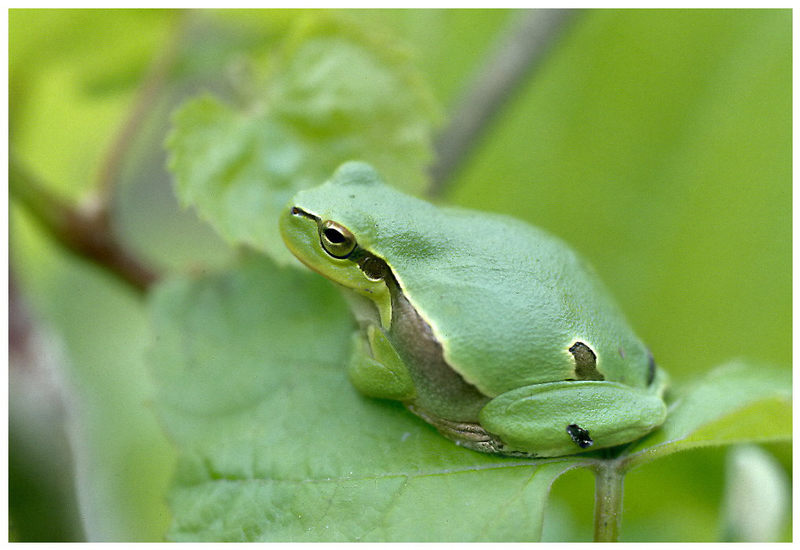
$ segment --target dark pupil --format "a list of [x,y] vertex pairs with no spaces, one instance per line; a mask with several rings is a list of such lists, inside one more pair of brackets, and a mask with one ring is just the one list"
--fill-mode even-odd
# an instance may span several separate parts
[[339,244],[345,242],[345,237],[339,232],[334,229],[328,228],[324,230],[325,237],[328,241],[334,244]]

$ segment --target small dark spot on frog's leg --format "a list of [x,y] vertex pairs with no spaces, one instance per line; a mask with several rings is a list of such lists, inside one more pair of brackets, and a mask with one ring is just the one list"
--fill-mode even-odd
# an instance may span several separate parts
[[653,356],[649,349],[647,350],[648,358],[648,373],[647,384],[648,386],[654,381],[655,375],[656,364]]
[[590,436],[588,431],[575,424],[571,424],[567,426],[566,431],[576,445],[583,449],[587,448],[593,445],[594,442]]
[[569,352],[573,355],[575,362],[575,370],[576,380],[604,380],[604,376],[596,369],[596,356],[593,350],[583,342],[577,341],[569,348]]

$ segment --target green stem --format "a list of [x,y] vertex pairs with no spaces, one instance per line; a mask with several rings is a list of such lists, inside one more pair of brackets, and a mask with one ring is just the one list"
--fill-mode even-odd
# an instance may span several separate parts
[[521,10],[515,14],[509,27],[500,33],[494,46],[470,83],[465,86],[466,92],[454,108],[447,127],[437,139],[436,148],[436,161],[430,170],[431,182],[427,195],[438,198],[444,194],[445,188],[468,158],[469,154],[487,131],[491,123],[533,72],[544,62],[551,48],[567,27],[566,23],[576,14],[578,10],[545,9]]
[[124,159],[130,148],[134,138],[156,103],[165,86],[178,58],[189,12],[179,12],[174,30],[160,51],[142,82],[124,122],[114,138],[110,149],[102,161],[98,173],[98,181],[95,190],[99,200],[106,205],[111,203],[112,191],[121,170]]
[[594,542],[618,542],[622,514],[624,474],[616,461],[601,461],[594,469],[595,477]]

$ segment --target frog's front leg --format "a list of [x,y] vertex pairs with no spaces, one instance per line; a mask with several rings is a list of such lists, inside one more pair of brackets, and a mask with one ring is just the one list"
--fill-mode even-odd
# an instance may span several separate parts
[[523,452],[542,457],[569,455],[586,450],[616,446],[638,439],[662,423],[666,416],[666,407],[661,397],[667,381],[661,373],[648,389],[641,389],[614,382],[602,381],[566,381],[538,384],[522,387],[497,396],[482,409],[479,415],[481,426],[504,443],[502,452]]
[[474,422],[451,421],[430,413],[415,405],[416,390],[408,368],[384,333],[376,325],[369,325],[366,330],[356,331],[353,336],[353,350],[348,369],[348,373],[352,383],[363,394],[373,397],[403,401],[412,412],[433,426],[443,435],[463,446],[480,452],[493,453],[500,452],[497,447],[498,442],[478,424]]
[[415,396],[415,388],[408,369],[381,329],[374,325],[370,325],[364,330],[358,330],[353,335],[353,349],[348,368],[348,374],[353,384],[361,393],[373,397],[403,401],[407,401]]

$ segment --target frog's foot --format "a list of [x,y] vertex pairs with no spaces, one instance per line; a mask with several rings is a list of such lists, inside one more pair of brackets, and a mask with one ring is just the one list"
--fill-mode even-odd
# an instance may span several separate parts
[[364,332],[358,330],[353,336],[353,350],[348,367],[348,373],[352,383],[361,393],[373,397],[403,401],[413,398],[415,394],[415,390],[413,382],[407,368],[381,329],[371,324]]
[[437,429],[441,435],[455,442],[460,446],[483,453],[530,457],[535,455],[521,451],[508,450],[504,444],[497,438],[489,433],[477,422],[467,422],[451,421],[428,413],[424,410],[406,402],[406,407],[412,412]]

